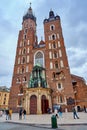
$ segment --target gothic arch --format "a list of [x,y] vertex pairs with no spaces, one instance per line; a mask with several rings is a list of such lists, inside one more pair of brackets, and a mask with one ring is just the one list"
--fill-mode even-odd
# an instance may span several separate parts
[[41,98],[41,104],[42,114],[47,113],[47,109],[49,108],[49,102],[45,95],[42,95]]
[[37,96],[36,95],[32,95],[30,98],[30,114],[37,114]]
[[34,67],[36,64],[40,64],[43,68],[45,66],[44,59],[44,55],[43,51],[37,51],[34,55]]

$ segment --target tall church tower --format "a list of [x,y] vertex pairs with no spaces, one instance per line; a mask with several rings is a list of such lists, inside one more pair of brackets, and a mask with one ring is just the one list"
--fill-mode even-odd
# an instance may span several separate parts
[[48,83],[50,87],[53,91],[52,96],[53,104],[66,105],[67,105],[67,100],[71,99],[72,101],[70,102],[72,102],[74,97],[73,92],[72,82],[71,80],[70,69],[68,63],[67,54],[66,56],[66,51],[64,43],[63,33],[62,32],[60,16],[56,15],[56,17],[54,13],[52,10],[49,13],[49,18],[44,20],[44,31],[46,47],[45,59],[46,61],[46,74],[48,82]]
[[22,28],[22,30],[20,30],[18,38],[18,41],[16,53],[14,69],[12,80],[12,84],[10,96],[10,100],[9,105],[12,109],[16,111],[18,103],[18,96],[21,86],[26,86],[27,88],[30,77],[30,74],[32,70],[33,66],[33,54],[32,52],[35,45],[37,45],[36,27],[36,18],[33,13],[31,6],[31,4],[27,12],[23,17]]

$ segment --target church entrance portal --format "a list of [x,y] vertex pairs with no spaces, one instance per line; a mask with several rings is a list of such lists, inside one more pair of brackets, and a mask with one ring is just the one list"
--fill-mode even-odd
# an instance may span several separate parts
[[48,113],[47,112],[48,107],[49,109],[49,105],[48,100],[47,100],[45,95],[44,94],[41,98],[41,104],[42,114]]
[[33,94],[30,98],[30,114],[37,114],[37,97],[34,95]]

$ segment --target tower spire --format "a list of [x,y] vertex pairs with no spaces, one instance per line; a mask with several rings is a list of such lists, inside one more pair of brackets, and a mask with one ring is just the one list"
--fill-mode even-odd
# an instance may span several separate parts
[[31,4],[32,4],[30,1],[30,6],[31,8]]

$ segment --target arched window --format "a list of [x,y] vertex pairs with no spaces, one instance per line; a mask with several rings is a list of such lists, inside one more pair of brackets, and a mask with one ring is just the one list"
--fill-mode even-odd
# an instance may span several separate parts
[[56,34],[54,32],[51,36],[51,40],[56,40]]
[[55,35],[53,33],[52,38],[52,40],[55,40]]
[[22,86],[18,89],[20,89],[20,94],[24,93],[23,92],[23,87]]
[[53,78],[56,78],[56,75],[54,71],[53,74]]
[[25,57],[23,57],[22,62],[23,63],[25,63],[26,59],[25,61]]
[[27,81],[26,76],[24,76],[23,81]]
[[58,63],[59,62],[55,61],[55,68],[58,69]]
[[57,88],[59,91],[63,90],[63,84],[60,82],[57,83]]
[[55,25],[51,25],[50,28],[50,30],[55,30]]
[[53,46],[53,48],[56,48],[56,43],[54,41]]
[[61,103],[63,103],[63,98],[61,94],[59,97],[60,104]]
[[44,67],[44,57],[43,53],[39,51],[39,52],[36,53],[35,58],[35,65],[39,64],[40,65]]
[[22,73],[26,72],[25,71],[23,66],[22,69]]
[[58,53],[54,52],[54,58],[57,58],[57,54]]
[[26,43],[25,40],[23,46],[26,46]]
[[58,89],[61,89],[62,88],[61,83],[58,83]]
[[26,54],[26,49],[24,47],[23,52],[23,54]]

